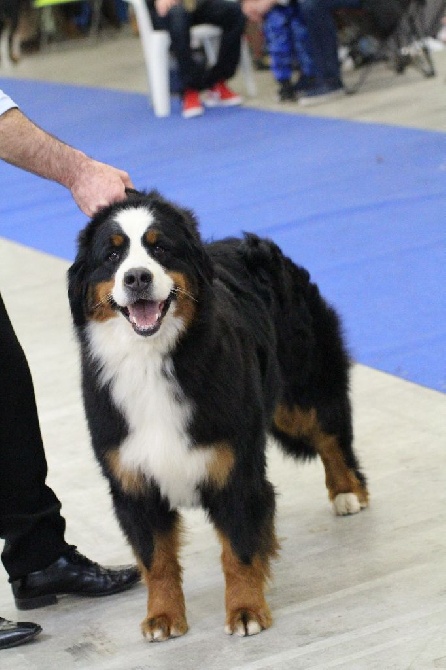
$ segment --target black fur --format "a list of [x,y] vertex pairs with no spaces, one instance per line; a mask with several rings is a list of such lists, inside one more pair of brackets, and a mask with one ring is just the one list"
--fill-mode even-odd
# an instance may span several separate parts
[[[183,397],[193,402],[194,411],[187,429],[193,445],[229,444],[235,461],[229,476],[221,488],[206,480],[199,487],[200,502],[221,534],[226,537],[243,565],[250,565],[257,555],[267,561],[275,552],[274,523],[275,493],[267,479],[265,451],[267,435],[272,432],[289,455],[306,459],[323,452],[326,438],[333,439],[342,461],[341,471],[351,475],[366,504],[365,482],[352,448],[352,432],[349,393],[349,358],[336,311],[326,303],[307,271],[286,258],[275,243],[252,234],[203,245],[192,213],[164,200],[158,193],[131,194],[126,202],[106,208],[81,232],[77,257],[69,272],[69,295],[73,318],[81,345],[84,401],[94,450],[109,481],[117,516],[137,556],[150,572],[156,534],[169,533],[178,521],[178,512],[171,510],[156,481],[147,477],[143,491],[125,492],[111,470],[105,456],[110,449],[117,449],[129,432],[126,419],[114,404],[108,387],[99,388],[97,364],[88,353],[85,327],[89,320],[86,302],[90,285],[112,278],[115,270],[106,259],[110,235],[116,228],[113,217],[124,208],[145,207],[152,211],[166,250],[160,262],[167,270],[186,274],[196,301],[194,318],[165,357],[169,358]],[[289,433],[274,418],[279,405],[290,411],[297,407],[304,416],[316,416],[313,429]],[[327,484],[332,500],[339,493],[350,493],[330,484],[327,469]]]

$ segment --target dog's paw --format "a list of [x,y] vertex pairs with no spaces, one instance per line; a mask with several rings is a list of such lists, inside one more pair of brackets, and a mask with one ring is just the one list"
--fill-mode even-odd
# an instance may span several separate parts
[[183,616],[176,619],[166,614],[163,614],[145,618],[141,625],[143,636],[151,642],[159,642],[184,635],[188,629],[187,621]]
[[267,608],[256,612],[247,609],[242,608],[233,611],[227,618],[225,629],[226,634],[230,635],[235,634],[242,637],[254,635],[258,634],[263,630],[270,627],[272,622],[271,614]]
[[361,509],[367,507],[367,501],[365,500],[361,501],[355,493],[341,493],[336,496],[333,501],[333,506],[335,514],[341,516],[350,515],[358,513]]

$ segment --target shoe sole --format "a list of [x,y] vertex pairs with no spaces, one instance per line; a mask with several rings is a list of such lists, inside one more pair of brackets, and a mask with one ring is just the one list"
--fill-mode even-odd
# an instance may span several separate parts
[[38,629],[34,630],[27,635],[23,637],[19,640],[14,641],[10,643],[2,644],[0,642],[0,649],[4,649],[16,647],[26,643],[32,640],[42,632],[42,629],[39,625]]
[[195,108],[187,111],[183,111],[182,114],[183,118],[192,118],[203,115],[205,109],[201,108]]
[[302,97],[298,99],[298,105],[305,107],[315,106],[326,102],[333,101],[345,96],[345,92],[343,88],[342,90],[330,92],[322,95],[314,96]]
[[107,592],[84,592],[72,591],[62,592],[55,594],[47,594],[30,598],[14,598],[15,603],[17,610],[26,610],[37,609],[51,605],[57,604],[59,597],[68,596],[72,596],[86,598],[98,598],[105,597],[121,593],[127,591],[140,581],[140,578],[124,585],[119,585]]
[[25,610],[36,609],[52,605],[57,603],[58,601],[56,594],[45,594],[47,595],[38,596],[30,598],[15,598],[15,605],[18,610]]
[[209,99],[211,100],[204,99],[203,102],[206,107],[218,107],[240,106],[243,101],[241,98],[237,98],[229,100],[222,101],[224,100],[215,100]]

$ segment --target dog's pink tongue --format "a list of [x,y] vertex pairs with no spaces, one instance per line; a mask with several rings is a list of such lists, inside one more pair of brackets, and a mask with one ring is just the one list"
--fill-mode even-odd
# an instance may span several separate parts
[[161,308],[161,304],[157,302],[141,300],[133,304],[128,306],[129,314],[131,322],[135,324],[138,328],[145,329],[152,327],[156,322],[160,314]]

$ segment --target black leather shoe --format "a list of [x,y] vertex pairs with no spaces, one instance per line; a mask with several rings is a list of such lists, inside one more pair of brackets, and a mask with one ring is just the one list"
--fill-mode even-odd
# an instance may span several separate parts
[[58,595],[73,594],[83,596],[99,597],[118,593],[132,587],[140,578],[140,574],[136,566],[125,566],[109,569],[103,567],[80,554],[75,547],[70,547],[68,551],[52,564],[43,570],[30,573],[23,577],[12,582],[12,589],[15,600],[16,607],[21,610],[38,608],[56,603]]
[[29,641],[39,634],[43,629],[37,624],[29,622],[13,622],[0,617],[0,649],[14,647]]

